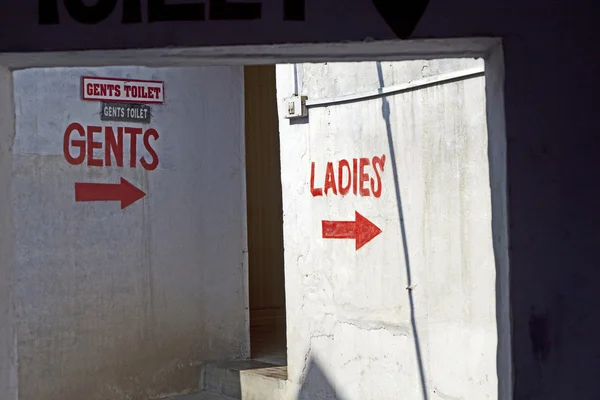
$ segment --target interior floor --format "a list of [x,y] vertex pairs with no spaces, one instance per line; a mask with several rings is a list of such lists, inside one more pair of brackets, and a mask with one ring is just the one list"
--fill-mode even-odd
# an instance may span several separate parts
[[251,319],[251,329],[250,333],[251,341],[251,351],[253,359],[271,364],[283,366],[287,364],[287,348],[285,326],[285,311],[280,309],[273,309],[271,310],[255,310],[251,312],[250,321]]

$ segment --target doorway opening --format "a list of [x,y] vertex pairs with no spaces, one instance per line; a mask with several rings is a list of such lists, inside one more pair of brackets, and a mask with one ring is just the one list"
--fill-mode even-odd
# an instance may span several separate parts
[[[302,398],[310,397],[319,386],[310,386],[322,382],[319,365],[312,359],[293,357],[300,352],[292,351],[286,361],[286,321],[282,225],[281,177],[277,105],[275,85],[275,66],[245,66],[246,114],[245,128],[247,183],[247,214],[249,258],[249,293],[251,357],[260,360],[290,362],[290,383],[306,383],[301,389]],[[493,208],[494,243],[497,252],[496,269],[498,274],[496,299],[498,323],[498,369],[500,398],[510,397],[511,384],[510,343],[510,322],[508,310],[508,263],[506,242],[505,215],[504,134],[502,108],[502,89],[501,58],[489,56],[487,45],[476,46],[477,42],[471,40],[466,44],[447,45],[433,42],[373,43],[356,43],[329,47],[325,45],[296,45],[292,48],[272,46],[233,48],[224,50],[222,54],[211,53],[214,49],[173,50],[173,63],[179,65],[238,65],[242,63],[282,63],[340,61],[360,61],[386,59],[438,58],[442,55],[466,56],[476,54],[488,54],[485,62],[499,69],[490,68],[486,72],[486,83],[495,83],[486,87],[488,102],[488,129],[490,136],[490,149],[495,150],[490,156]],[[162,65],[165,59],[160,51],[147,52],[143,58],[133,51],[95,59],[93,53],[48,55],[43,59],[44,65],[61,65],[111,63],[129,65],[138,63],[142,60],[149,65]],[[314,108],[326,109],[329,104],[348,103],[347,93],[328,93],[321,99],[309,98]],[[290,348],[309,347],[295,331],[289,330]],[[17,59],[19,66],[34,66],[41,61],[34,56],[24,55]],[[297,303],[288,309],[289,326],[298,327]],[[362,322],[365,331],[369,331],[370,314],[364,314]],[[379,116],[383,109],[380,99],[375,110]],[[289,138],[282,126],[284,148]],[[400,288],[401,292],[412,290],[411,284]],[[359,94],[377,86],[362,87]],[[271,394],[256,398],[275,399]],[[200,335],[193,335],[195,340],[205,340]],[[238,346],[225,343],[224,349]],[[240,338],[242,331],[236,330],[236,339]],[[295,287],[288,287],[289,294],[293,293]],[[299,374],[304,371],[308,375],[307,379]],[[366,82],[361,76],[356,82]],[[214,302],[206,302],[211,309]],[[330,218],[324,212],[322,218]],[[318,119],[312,118],[313,126]],[[283,178],[291,179],[289,173]],[[382,95],[379,91],[372,96]]]
[[246,175],[249,283],[250,350],[252,358],[284,366],[287,362],[284,263],[283,234],[283,216],[279,136],[279,124],[276,99],[276,74],[275,65],[244,66]]

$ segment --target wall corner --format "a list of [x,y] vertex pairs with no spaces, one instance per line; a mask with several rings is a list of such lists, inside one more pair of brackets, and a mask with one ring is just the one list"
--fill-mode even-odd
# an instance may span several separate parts
[[511,324],[509,241],[508,224],[508,192],[507,169],[507,146],[504,101],[505,74],[502,43],[499,43],[490,49],[485,59],[486,94],[488,141],[488,151],[490,175],[492,210],[492,227],[493,241],[496,269],[496,308],[498,339],[497,352],[498,400],[512,400],[513,382]]
[[15,134],[15,112],[13,96],[13,72],[6,68],[0,68],[0,398],[10,400],[18,399],[17,341],[16,334],[13,295],[13,285],[14,232],[12,222],[12,206],[10,189],[12,170],[12,151]]

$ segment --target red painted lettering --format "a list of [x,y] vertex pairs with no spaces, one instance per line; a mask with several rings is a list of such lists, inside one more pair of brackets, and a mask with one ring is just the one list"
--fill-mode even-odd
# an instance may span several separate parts
[[329,190],[332,190],[334,195],[337,195],[337,188],[336,190],[334,171],[333,164],[332,162],[328,162],[327,164],[325,180],[324,187],[324,191],[325,195],[327,195]]
[[[344,159],[339,162],[338,169],[338,184],[339,194],[343,196],[349,193],[351,187],[352,181],[352,175],[349,163],[347,160]],[[347,183],[348,184],[344,185],[344,169],[348,170],[347,171]]]
[[[70,140],[71,132],[76,131],[81,138],[85,137],[85,131],[82,125],[78,123],[71,123],[65,131],[64,138],[63,148],[64,156],[67,162],[72,165],[78,165],[82,164],[85,160],[86,154],[86,144],[85,140]],[[77,157],[75,157],[71,154],[70,149],[71,146],[78,147],[79,149],[79,153]]]
[[[377,198],[381,197],[382,193],[382,175],[385,168],[386,156],[382,155],[381,157],[373,157],[372,159],[364,157],[352,159],[352,169],[349,160],[343,159],[337,162],[337,169],[334,162],[327,162],[324,175],[320,175],[323,180],[317,179],[320,182],[315,183],[315,178],[316,162],[311,162],[311,192],[313,196],[347,195],[352,188],[353,194],[364,197],[373,196]],[[319,187],[322,181],[323,190]],[[337,170],[337,178],[335,174]]]
[[[121,127],[115,128],[108,126],[90,126],[84,127],[78,123],[71,123],[64,132],[63,152],[66,160],[70,165],[80,165],[87,161],[87,166],[94,167],[113,166],[124,167],[124,153],[125,141],[129,138],[130,155],[129,166],[135,168],[138,161],[145,170],[155,170],[159,164],[159,156],[153,145],[159,138],[159,133],[154,129],[149,129],[144,132],[141,128],[131,127]],[[142,135],[143,144],[148,154],[138,159],[137,155],[138,135]],[[98,153],[99,149],[105,151],[100,158]],[[74,139],[72,135],[78,135],[80,139]],[[73,152],[72,148],[78,148],[79,152]]]
[[352,186],[353,194],[356,195],[357,195],[357,191],[358,171],[358,161],[355,157],[353,160],[353,167],[352,182]]
[[115,96],[120,97],[121,95],[121,89],[120,85],[115,85]]
[[375,189],[375,181],[372,177],[370,181],[371,185],[371,190],[373,194],[376,198],[380,197],[382,193],[382,184],[380,172],[378,171],[378,167],[383,173],[385,164],[386,158],[385,154],[380,157],[373,157],[372,162],[373,168],[376,175],[377,189]]
[[100,84],[96,84],[98,83],[94,84],[93,83],[94,89],[94,95],[99,96],[100,94]]
[[152,137],[156,141],[159,137],[158,132],[154,129],[149,129],[144,132],[143,140],[144,146],[152,158],[152,162],[148,162],[142,157],[140,160],[141,165],[147,170],[155,170],[159,164],[159,160],[158,155],[149,142],[149,138]]
[[311,164],[311,174],[310,187],[312,195],[316,197],[318,196],[322,196],[324,191],[320,188],[315,188],[314,183],[315,185],[315,164],[313,161]]
[[137,86],[133,86],[132,88],[131,86],[131,96],[135,98],[139,97],[138,96],[138,88]]
[[86,86],[86,92],[88,96],[93,96],[94,92],[93,84],[92,83],[88,83]]
[[137,135],[142,134],[142,129],[140,128],[125,127],[124,133],[130,135],[130,167],[135,168],[137,160]]
[[124,88],[126,96],[126,97],[130,97],[131,87],[126,85],[125,84]]
[[359,192],[361,196],[367,196],[371,195],[369,189],[364,187],[364,183],[367,183],[369,180],[369,176],[365,171],[365,167],[369,166],[370,162],[368,158],[360,158],[360,165],[359,170],[360,168],[359,183]]
[[113,155],[117,166],[123,167],[123,128],[118,126],[117,134],[116,138],[114,131],[112,127],[105,127],[105,141],[106,145],[105,162],[105,166],[112,166],[112,161]]
[[107,89],[108,89],[106,84],[101,84],[100,88],[100,92],[101,96],[106,96],[107,94]]
[[103,167],[103,160],[94,158],[94,149],[102,149],[102,142],[94,141],[94,133],[102,133],[102,127],[98,126],[87,126],[87,166]]

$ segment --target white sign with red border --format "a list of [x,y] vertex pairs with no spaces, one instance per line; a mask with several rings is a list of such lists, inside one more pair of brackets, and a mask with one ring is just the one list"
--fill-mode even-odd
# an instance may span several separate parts
[[159,104],[164,103],[164,82],[159,81],[124,79],[83,76],[81,81],[82,85],[82,100],[97,101],[127,103]]

